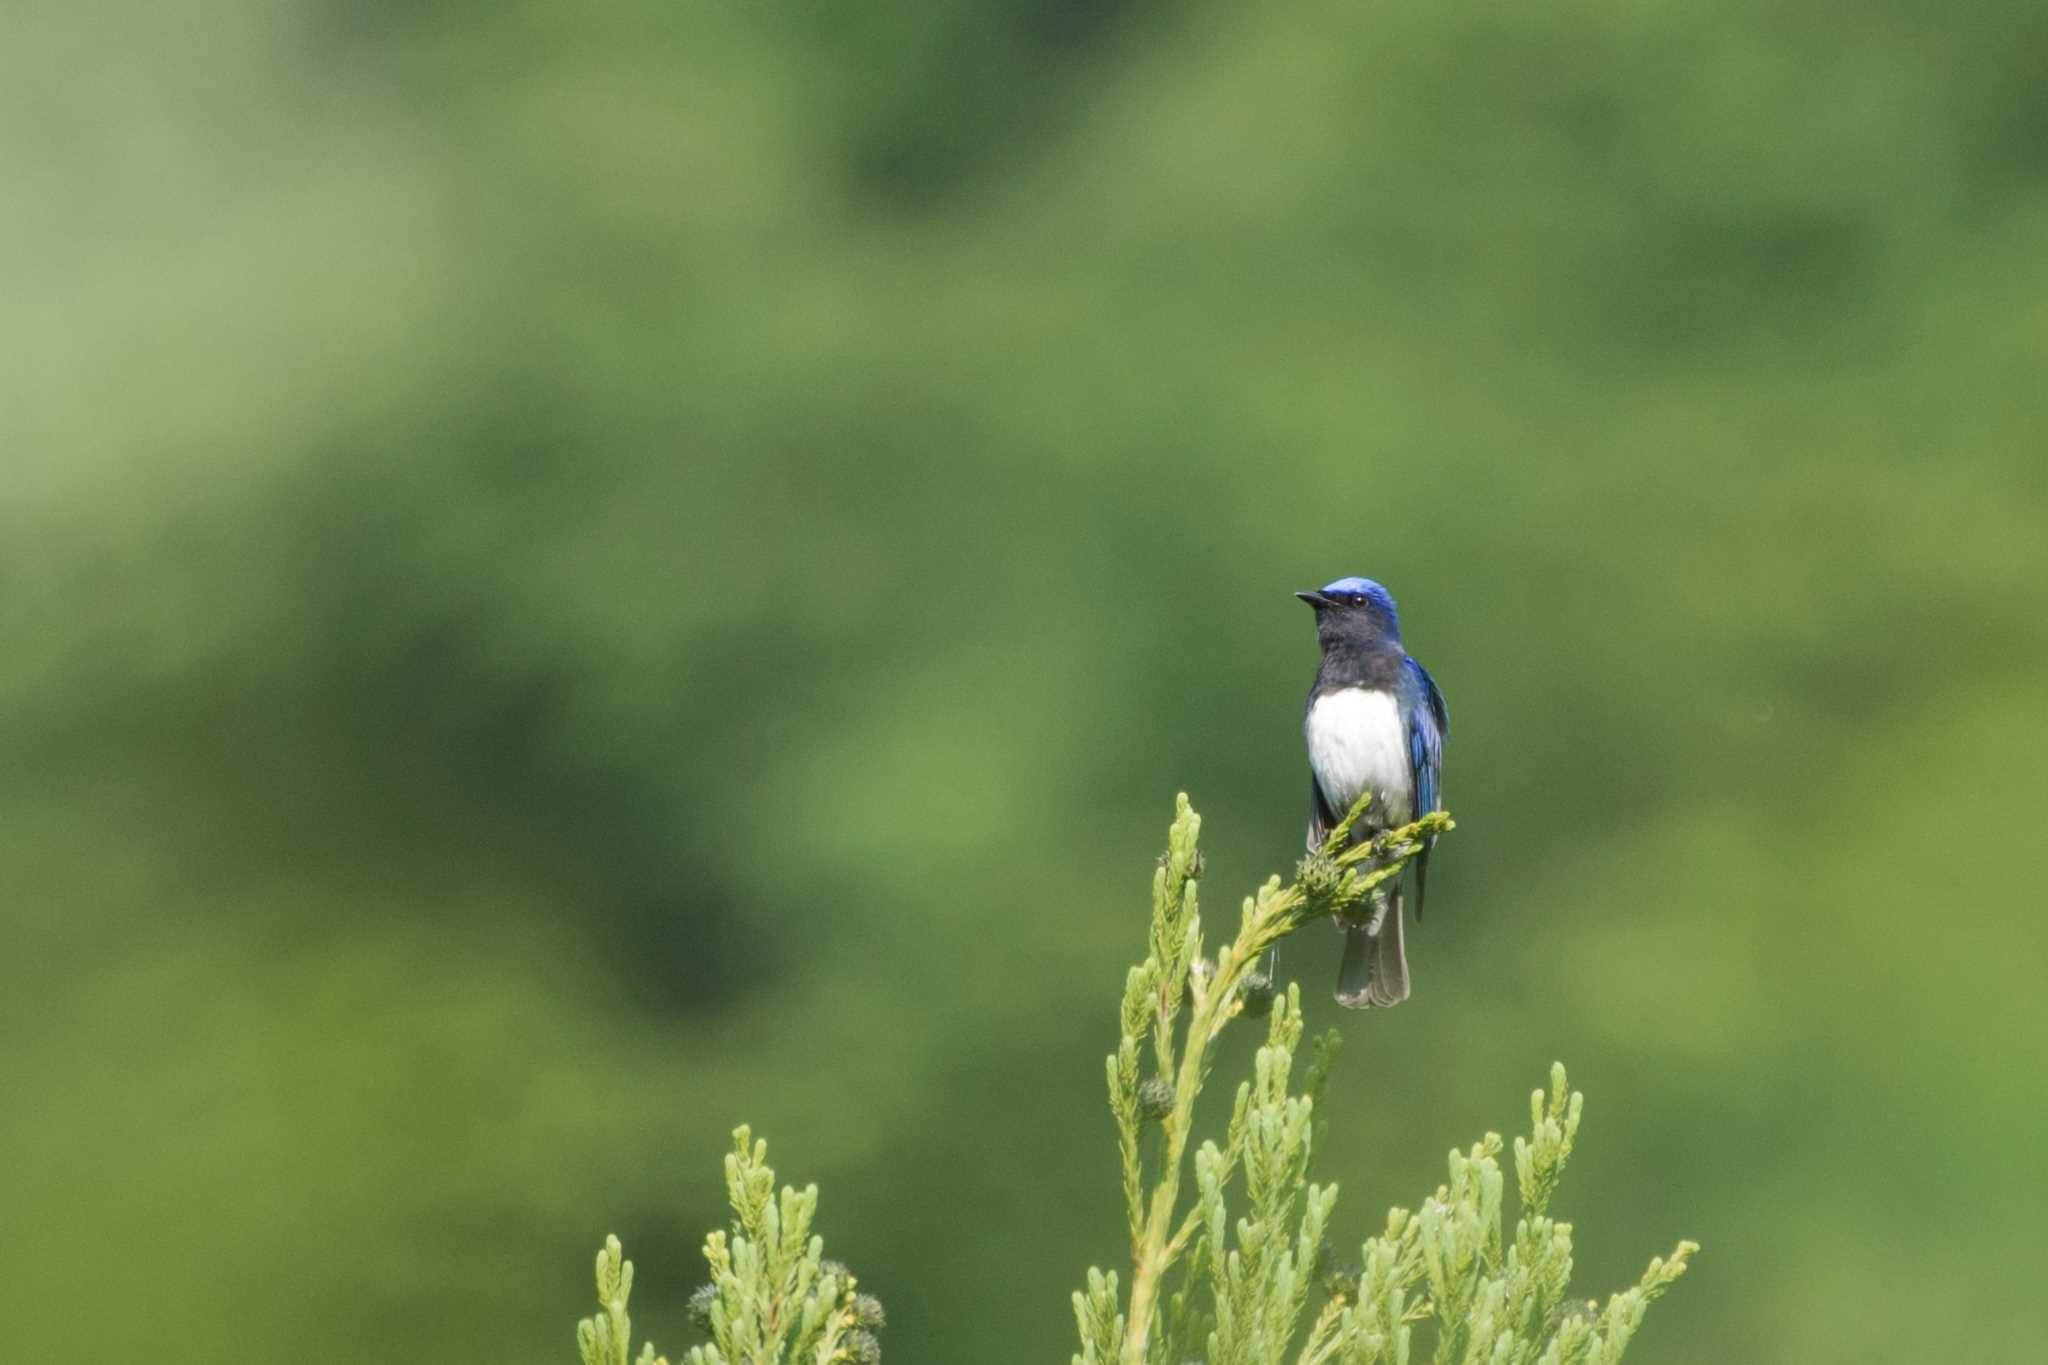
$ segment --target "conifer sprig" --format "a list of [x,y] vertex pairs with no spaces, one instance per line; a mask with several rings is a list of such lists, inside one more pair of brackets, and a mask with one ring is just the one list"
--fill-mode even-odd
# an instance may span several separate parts
[[[1294,883],[1284,887],[1276,875],[1243,903],[1237,937],[1206,961],[1195,885],[1201,873],[1200,820],[1184,793],[1178,796],[1166,854],[1155,874],[1148,956],[1127,974],[1118,1048],[1108,1061],[1110,1100],[1118,1131],[1124,1198],[1132,1246],[1131,1295],[1123,1337],[1116,1350],[1100,1357],[1140,1365],[1148,1359],[1162,1280],[1203,1229],[1199,1204],[1176,1216],[1196,1096],[1206,1078],[1212,1046],[1226,1023],[1247,1009],[1245,987],[1256,963],[1287,934],[1323,914],[1352,914],[1369,901],[1375,888],[1399,875],[1429,837],[1454,828],[1449,815],[1440,811],[1353,847],[1347,841],[1369,801],[1361,798],[1318,850],[1302,861]],[[1148,1201],[1139,1153],[1140,1091],[1138,1053],[1150,1032],[1157,1078],[1171,1085],[1174,1103],[1162,1120],[1163,1148]],[[1218,1191],[1231,1180],[1247,1129],[1249,1095],[1241,1093],[1226,1147],[1207,1160]],[[1289,1009],[1275,1009],[1275,1028],[1291,1016],[1294,1040],[1299,1036],[1298,997],[1290,997]],[[1190,1013],[1184,1037],[1176,1039],[1175,1024],[1184,1006]],[[1306,1124],[1313,1105],[1304,1105],[1299,1122]],[[1228,1274],[1227,1260],[1212,1266]],[[1293,1042],[1284,1045],[1290,1065]]]
[[[621,1244],[617,1236],[608,1236],[596,1259],[596,1284],[601,1313],[578,1324],[577,1336],[583,1365],[628,1365],[630,1357],[631,1327],[627,1309],[633,1278],[633,1264],[623,1258]],[[667,1365],[665,1358],[657,1356],[652,1343],[646,1343],[640,1357],[640,1365]]]
[[[1696,1245],[1683,1241],[1635,1286],[1597,1304],[1570,1305],[1571,1227],[1547,1214],[1579,1129],[1584,1097],[1570,1090],[1561,1064],[1531,1100],[1531,1132],[1513,1143],[1520,1209],[1511,1242],[1504,1235],[1502,1139],[1496,1133],[1449,1157],[1447,1181],[1415,1211],[1391,1209],[1382,1234],[1365,1242],[1354,1269],[1332,1269],[1325,1235],[1338,1190],[1309,1181],[1310,1159],[1324,1132],[1315,1115],[1339,1038],[1328,1032],[1314,1045],[1300,1094],[1288,1089],[1303,1032],[1299,988],[1264,981],[1254,966],[1277,941],[1319,916],[1370,914],[1375,890],[1399,875],[1430,838],[1454,827],[1441,811],[1351,848],[1348,835],[1367,805],[1361,800],[1284,888],[1276,876],[1245,900],[1236,937],[1206,960],[1195,886],[1202,870],[1199,817],[1182,794],[1155,879],[1147,956],[1126,977],[1117,1047],[1106,1065],[1132,1254],[1127,1296],[1116,1273],[1091,1270],[1074,1302],[1080,1342],[1074,1365],[1175,1365],[1197,1357],[1207,1365],[1283,1365],[1300,1337],[1297,1365],[1410,1365],[1416,1327],[1427,1324],[1435,1365],[1616,1365],[1651,1301],[1682,1274]],[[1195,1199],[1181,1211],[1180,1186],[1198,1096],[1209,1075],[1212,1044],[1231,1019],[1268,1011],[1266,1041],[1236,1093],[1223,1144],[1207,1140],[1192,1154]],[[1154,1163],[1141,1158],[1140,1129],[1155,1118],[1162,1130]],[[1227,1191],[1242,1170],[1242,1211],[1232,1220]],[[1143,1078],[1139,1061],[1149,1035],[1154,1072]],[[1320,1287],[1326,1297],[1303,1328],[1310,1300]]]
[[[744,1124],[734,1132],[734,1150],[725,1157],[726,1184],[734,1218],[731,1229],[710,1232],[703,1250],[712,1278],[691,1297],[691,1316],[712,1340],[689,1350],[686,1365],[878,1365],[881,1350],[875,1332],[883,1325],[884,1311],[878,1299],[857,1292],[857,1281],[841,1264],[823,1259],[823,1239],[810,1233],[818,1196],[817,1186],[776,1188],[775,1172],[766,1162],[766,1147]],[[610,1236],[598,1257],[597,1280],[602,1314],[579,1325],[578,1340],[584,1365],[628,1365],[630,1326],[626,1311],[633,1265],[621,1259],[619,1239]],[[667,1365],[650,1344],[644,1346],[638,1365]]]

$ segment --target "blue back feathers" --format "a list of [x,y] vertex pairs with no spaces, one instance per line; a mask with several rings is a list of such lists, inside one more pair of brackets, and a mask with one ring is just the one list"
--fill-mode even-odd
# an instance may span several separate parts
[[1447,707],[1441,692],[1423,666],[1410,656],[1404,660],[1408,675],[1401,699],[1409,744],[1411,769],[1415,785],[1415,810],[1418,815],[1440,808],[1439,786],[1442,750],[1449,731]]

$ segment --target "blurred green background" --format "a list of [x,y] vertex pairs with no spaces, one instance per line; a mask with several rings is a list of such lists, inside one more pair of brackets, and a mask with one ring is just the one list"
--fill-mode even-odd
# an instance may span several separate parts
[[[2037,4],[1307,3],[1273,6],[1002,0],[824,6],[211,3],[38,8],[0,44],[0,452],[0,1209],[0,1305],[14,1358],[568,1361],[598,1239],[616,1229],[641,1267],[636,1318],[675,1353],[730,1127],[751,1120],[787,1178],[823,1183],[822,1231],[889,1306],[891,1361],[1064,1360],[1081,1271],[1121,1256],[1101,1062],[1176,788],[1206,814],[1212,914],[1298,855],[1306,792],[1297,721],[1315,650],[1295,588],[1358,572],[1387,581],[1454,712],[1445,791],[1462,826],[1439,857],[1406,1009],[1345,1019],[1330,1165],[1349,1243],[1437,1181],[1446,1147],[1515,1123],[1554,1056],[1590,1094],[1588,1128],[1559,1209],[1580,1223],[1582,1287],[1613,1289],[1683,1234],[1707,1249],[1632,1357],[1651,1361],[2025,1359],[2039,1351],[2043,1231],[2025,1162],[2042,1133],[2048,732],[2048,11]],[[1336,944],[1314,937],[1287,952],[1324,1025]]]

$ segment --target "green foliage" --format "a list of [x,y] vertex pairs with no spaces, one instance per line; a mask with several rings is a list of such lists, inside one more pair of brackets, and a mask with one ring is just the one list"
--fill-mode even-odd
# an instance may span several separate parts
[[[1416,1324],[1433,1324],[1435,1365],[1616,1365],[1652,1301],[1685,1271],[1693,1242],[1652,1261],[1639,1283],[1599,1304],[1568,1302],[1573,1228],[1547,1214],[1580,1126],[1584,1100],[1554,1063],[1549,1090],[1531,1094],[1531,1133],[1513,1142],[1520,1208],[1511,1243],[1504,1236],[1502,1141],[1496,1133],[1449,1157],[1448,1179],[1413,1212],[1395,1207],[1352,1269],[1331,1268],[1327,1233],[1338,1187],[1309,1181],[1310,1161],[1324,1134],[1316,1115],[1342,1036],[1332,1029],[1313,1040],[1299,1090],[1289,1089],[1305,1034],[1299,985],[1278,994],[1251,966],[1285,935],[1325,914],[1366,913],[1376,891],[1401,873],[1429,837],[1455,827],[1442,811],[1351,848],[1346,840],[1367,803],[1362,799],[1284,889],[1274,877],[1244,902],[1237,937],[1207,960],[1198,908],[1200,818],[1182,793],[1154,884],[1148,955],[1125,975],[1119,1044],[1106,1065],[1132,1259],[1128,1296],[1118,1273],[1091,1267],[1073,1303],[1080,1344],[1073,1365],[1174,1365],[1199,1357],[1207,1365],[1279,1365],[1289,1354],[1312,1296],[1323,1296],[1296,1357],[1297,1365],[1410,1365]],[[713,1340],[690,1350],[687,1365],[875,1365],[884,1311],[810,1234],[818,1188],[777,1188],[764,1143],[740,1126],[724,1167],[734,1226],[708,1235],[704,1251],[713,1278],[691,1298],[691,1315]],[[1249,1077],[1237,1086],[1224,1142],[1204,1141],[1192,1156],[1195,1196],[1183,1212],[1178,1191],[1197,1098],[1210,1072],[1211,1048],[1230,1019],[1262,1012],[1267,1025]],[[611,1236],[596,1260],[600,1313],[578,1325],[583,1365],[629,1365],[631,1264]],[[1140,1132],[1154,1122],[1162,1130],[1148,1195]],[[1149,1036],[1155,1074],[1141,1080],[1140,1057]],[[1234,1221],[1228,1189],[1241,1173],[1242,1195]],[[639,1365],[667,1365],[648,1343]]]
[[[817,1186],[776,1188],[775,1172],[766,1162],[766,1144],[743,1125],[734,1132],[734,1150],[725,1159],[726,1184],[735,1222],[729,1231],[711,1231],[703,1249],[712,1279],[691,1298],[692,1317],[713,1339],[688,1351],[687,1365],[831,1365],[835,1362],[875,1365],[881,1354],[875,1331],[884,1325],[886,1315],[878,1298],[856,1292],[856,1280],[843,1265],[823,1259],[823,1239],[810,1233],[818,1197]],[[597,1286],[602,1313],[579,1324],[577,1335],[584,1365],[628,1365],[631,1330],[626,1308],[634,1274],[631,1262],[622,1260],[619,1240],[612,1235],[597,1258]],[[638,1365],[667,1365],[650,1342],[643,1347]]]
[[[628,1365],[630,1358],[631,1329],[628,1306],[633,1277],[633,1263],[623,1259],[621,1243],[616,1236],[608,1236],[596,1259],[596,1284],[601,1313],[578,1324],[577,1341],[584,1365]],[[644,1365],[666,1365],[665,1358],[656,1356],[652,1343],[647,1343],[640,1358]]]
[[[1127,974],[1119,1044],[1107,1065],[1133,1259],[1129,1295],[1120,1298],[1118,1276],[1092,1268],[1074,1303],[1081,1344],[1074,1365],[1173,1365],[1198,1356],[1210,1365],[1276,1365],[1291,1351],[1312,1294],[1325,1293],[1296,1357],[1300,1365],[1409,1365],[1417,1323],[1431,1324],[1435,1365],[1614,1365],[1640,1324],[1647,1305],[1684,1271],[1694,1243],[1653,1261],[1639,1283],[1599,1304],[1568,1304],[1573,1228],[1547,1214],[1580,1126],[1583,1100],[1554,1064],[1549,1091],[1531,1096],[1531,1132],[1513,1143],[1520,1206],[1511,1242],[1504,1236],[1502,1142],[1496,1133],[1449,1157],[1448,1180],[1414,1210],[1392,1209],[1382,1234],[1363,1243],[1358,1269],[1319,1273],[1338,1189],[1309,1181],[1311,1156],[1321,1137],[1315,1114],[1340,1038],[1329,1032],[1315,1042],[1299,1093],[1288,1088],[1304,1033],[1298,985],[1273,998],[1251,1078],[1238,1085],[1223,1144],[1205,1140],[1192,1157],[1196,1195],[1184,1213],[1178,1206],[1183,1158],[1215,1037],[1243,1008],[1250,967],[1277,940],[1321,914],[1355,912],[1414,856],[1426,836],[1452,828],[1448,816],[1434,815],[1351,850],[1343,845],[1363,801],[1284,890],[1274,878],[1246,901],[1236,939],[1206,962],[1197,905],[1199,818],[1182,795],[1155,884],[1148,956]],[[1166,1076],[1163,1136],[1148,1197],[1138,1129]],[[1140,1082],[1137,1055],[1149,1032],[1159,1075]],[[1234,1222],[1228,1194],[1239,1171],[1244,1187]],[[1176,1023],[1185,1006],[1189,1016],[1176,1058]],[[1178,1282],[1160,1305],[1161,1288],[1170,1275]]]

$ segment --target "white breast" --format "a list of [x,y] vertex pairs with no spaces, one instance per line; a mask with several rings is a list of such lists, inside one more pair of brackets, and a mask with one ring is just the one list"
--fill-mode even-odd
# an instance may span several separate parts
[[1318,698],[1308,711],[1304,727],[1311,767],[1332,814],[1341,818],[1362,793],[1372,790],[1375,799],[1366,819],[1373,826],[1403,823],[1413,818],[1413,782],[1406,734],[1395,698],[1386,692],[1350,687]]

